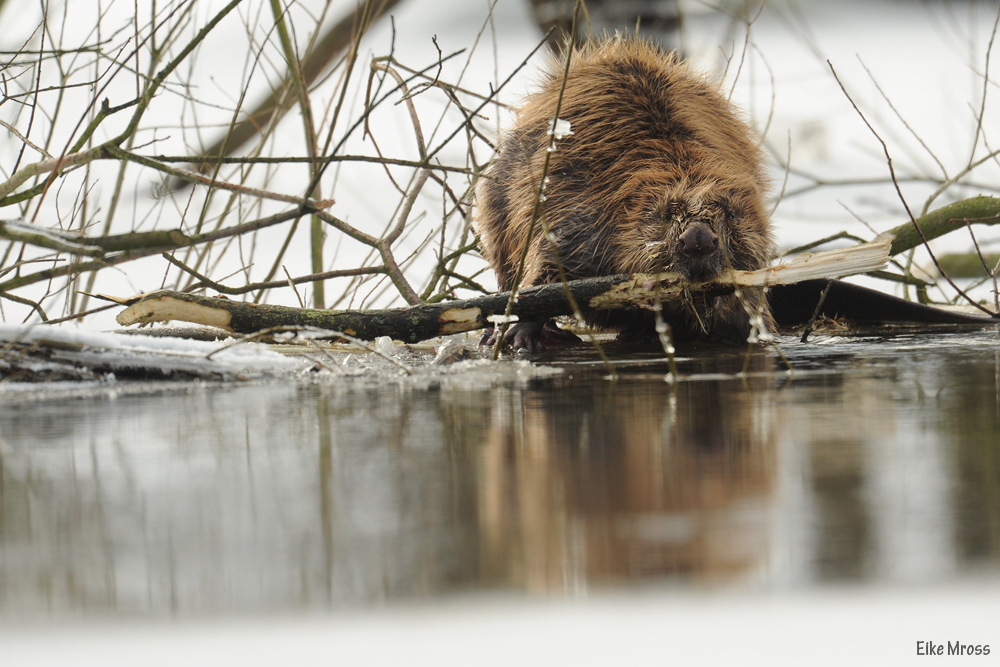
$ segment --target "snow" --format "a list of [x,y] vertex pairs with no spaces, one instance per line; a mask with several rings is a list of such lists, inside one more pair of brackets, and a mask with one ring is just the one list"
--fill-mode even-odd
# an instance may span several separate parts
[[[297,341],[274,346],[232,339],[210,342],[173,337],[99,332],[43,325],[0,325],[0,400],[53,399],[81,396],[79,382],[41,381],[53,377],[65,380],[76,378],[97,392],[149,392],[149,383],[130,382],[124,389],[115,374],[152,378],[199,378],[213,380],[272,380],[329,384],[351,391],[369,385],[404,384],[414,389],[440,385],[487,388],[498,384],[518,386],[533,380],[562,374],[564,370],[518,358],[493,363],[489,349],[480,349],[477,334],[461,334],[433,340],[415,349],[382,336],[371,347],[311,342],[324,334],[318,330],[296,332]],[[444,365],[434,364],[434,350],[448,346],[465,349],[467,359]],[[36,381],[18,381],[11,368],[30,371]]]
[[995,650],[996,582],[985,585],[969,583],[950,590],[849,590],[801,595],[768,596],[716,592],[697,596],[670,591],[670,595],[643,594],[596,596],[586,602],[465,598],[445,605],[354,611],[340,614],[237,619],[139,620],[114,625],[100,622],[80,623],[54,631],[49,625],[19,624],[0,630],[0,658],[13,665],[135,665],[137,655],[148,666],[240,664],[245,666],[282,664],[455,665],[565,664],[570,665],[644,664],[888,665],[919,665],[916,642],[961,642]]
[[158,370],[166,374],[177,372],[204,374],[253,376],[262,374],[291,373],[299,370],[306,364],[302,359],[291,357],[272,351],[265,345],[254,343],[238,343],[233,339],[223,342],[209,342],[175,338],[117,334],[42,325],[18,325],[0,324],[0,343],[43,346],[51,350],[52,359],[76,366],[98,366],[111,372],[118,372],[141,369]]

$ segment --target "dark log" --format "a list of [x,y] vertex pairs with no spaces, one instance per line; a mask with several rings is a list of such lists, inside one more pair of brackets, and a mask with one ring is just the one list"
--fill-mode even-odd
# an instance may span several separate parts
[[[125,300],[111,299],[129,307],[116,318],[121,325],[178,320],[218,327],[239,333],[249,333],[282,326],[311,327],[342,332],[368,341],[384,335],[407,343],[487,327],[488,317],[505,313],[511,293],[499,293],[470,299],[375,311],[332,311],[247,303],[174,291],[160,291]],[[620,275],[524,288],[518,294],[511,313],[523,321],[540,321],[574,312],[569,297],[570,291],[582,311],[634,308],[652,309],[656,303],[689,299],[694,295],[712,297],[730,293],[736,288],[755,289],[821,277],[830,278],[879,269],[886,263],[889,241],[884,241],[804,256],[786,264],[750,272],[728,270],[711,282],[690,283],[677,273]]]
[[[240,333],[249,333],[280,326],[312,327],[343,332],[368,341],[383,335],[408,343],[486,327],[490,315],[503,315],[510,293],[498,293],[470,299],[374,311],[305,309],[274,305],[245,303],[220,297],[209,297],[174,291],[158,291],[121,302],[129,307],[116,318],[120,324],[126,325],[158,321],[179,320],[214,326]],[[629,307],[651,307],[655,299],[667,300],[682,298],[687,285],[678,274],[662,274],[658,276],[622,275],[574,281],[568,285],[583,310]],[[521,320],[532,321],[573,313],[565,287],[559,283],[524,289],[520,291],[512,312]],[[733,290],[732,284],[706,283],[698,285],[699,291],[720,296]]]

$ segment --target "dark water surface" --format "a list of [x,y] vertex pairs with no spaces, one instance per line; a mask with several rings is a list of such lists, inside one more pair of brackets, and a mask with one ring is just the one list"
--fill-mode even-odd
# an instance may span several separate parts
[[994,579],[1000,574],[1000,340],[995,330],[973,334],[903,337],[887,340],[829,339],[805,345],[787,341],[782,349],[796,370],[791,376],[775,352],[759,353],[740,377],[745,358],[728,350],[700,349],[680,359],[681,382],[665,381],[666,365],[651,352],[626,358],[612,347],[622,377],[611,383],[588,349],[536,361],[561,370],[541,377],[507,362],[502,372],[480,366],[433,379],[380,381],[333,379],[244,384],[168,384],[129,391],[125,383],[59,398],[14,392],[0,394],[0,613],[9,616],[87,613],[195,613],[329,609],[494,592],[562,597],[627,586],[811,588],[846,582],[864,586]]

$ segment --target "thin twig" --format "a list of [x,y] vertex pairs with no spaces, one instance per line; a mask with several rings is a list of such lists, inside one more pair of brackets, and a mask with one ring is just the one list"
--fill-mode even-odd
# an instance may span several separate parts
[[874,75],[858,54],[857,56],[858,60],[867,73],[872,82],[890,108],[910,133],[920,144],[935,162],[941,170],[945,181],[949,178],[947,170],[931,149],[927,145],[920,136],[908,123],[894,105],[889,97],[881,87]]
[[431,169],[435,171],[450,172],[470,175],[473,171],[467,167],[451,166],[425,160],[409,160],[380,156],[358,155],[329,155],[313,157],[301,156],[276,157],[214,156],[203,155],[192,156],[140,155],[138,156],[161,163],[188,162],[203,164],[320,164],[344,162],[361,162]]
[[833,280],[827,280],[825,287],[822,291],[813,313],[806,326],[800,339],[800,343],[806,344],[809,335],[813,330],[816,321],[822,311],[822,308],[833,284]]
[[418,195],[429,177],[429,170],[424,169],[420,172],[410,192],[398,217],[396,225],[393,230],[377,243],[377,248],[382,257],[390,278],[406,301],[412,305],[422,303],[420,297],[409,284],[396,262],[391,250],[391,245],[399,236],[403,230],[410,212]]
[[983,90],[981,98],[981,104],[977,119],[976,131],[969,158],[969,166],[971,166],[974,158],[980,135],[982,132],[982,125],[985,112],[986,101],[989,81],[989,74],[990,58],[994,41],[1000,22],[1000,7],[998,7],[997,17],[995,20],[991,33],[986,52],[983,79]]
[[34,311],[38,313],[43,322],[50,322],[45,312],[39,303],[10,293],[2,290],[0,290],[0,299],[5,299],[17,303],[31,307]]
[[969,232],[978,256],[987,275],[992,279],[993,285],[993,291],[995,306],[998,313],[1000,313],[1000,292],[998,288],[996,272],[990,268],[982,252],[975,234],[972,229],[970,221],[966,218],[965,223]]
[[179,260],[166,253],[162,253],[163,258],[184,272],[200,281],[188,287],[186,291],[192,291],[205,288],[210,288],[220,293],[232,296],[244,294],[255,291],[272,289],[290,285],[294,287],[294,285],[342,277],[351,277],[363,275],[382,274],[386,273],[386,269],[382,267],[364,267],[353,269],[334,270],[325,272],[281,280],[253,283],[239,287],[229,287],[213,280],[189,267]]

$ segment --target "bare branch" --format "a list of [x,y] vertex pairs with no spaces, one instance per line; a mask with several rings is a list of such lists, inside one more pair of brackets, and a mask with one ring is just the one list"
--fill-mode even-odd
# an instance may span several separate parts
[[848,100],[866,125],[882,146],[893,183],[899,198],[903,205],[914,229],[920,237],[921,241],[939,272],[953,288],[959,294],[972,306],[991,316],[1000,316],[1000,313],[993,313],[979,304],[960,289],[941,267],[929,245],[928,240],[921,227],[917,222],[904,197],[897,182],[890,154],[887,146],[862,113],[844,87],[831,63],[827,61],[834,76]]

